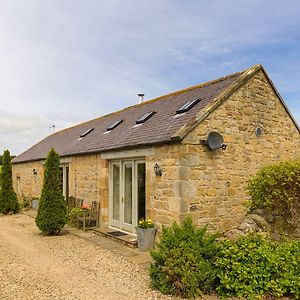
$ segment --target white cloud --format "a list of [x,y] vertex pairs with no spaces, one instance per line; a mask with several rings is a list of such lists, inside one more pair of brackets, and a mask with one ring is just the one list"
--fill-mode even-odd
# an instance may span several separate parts
[[49,122],[47,119],[33,115],[20,114],[10,113],[4,111],[0,111],[0,154],[6,149],[10,149],[12,154],[20,154],[24,149],[28,148],[41,139],[46,136],[52,133],[49,127]]
[[[2,112],[0,146],[10,148],[13,153],[19,153],[48,133],[50,125],[54,123],[58,129],[107,113],[131,104],[137,101],[137,92],[143,90],[148,99],[173,90],[179,89],[239,70],[257,63],[265,63],[272,76],[283,90],[283,96],[293,94],[293,98],[284,100],[293,103],[300,95],[299,82],[299,32],[300,24],[299,11],[300,5],[298,1],[277,2],[275,10],[273,1],[246,0],[210,1],[179,1],[113,0],[109,1],[49,0],[42,1],[36,0],[0,0],[0,105]],[[291,52],[281,51],[281,47],[288,47]],[[299,117],[298,106],[296,110],[295,114]]]

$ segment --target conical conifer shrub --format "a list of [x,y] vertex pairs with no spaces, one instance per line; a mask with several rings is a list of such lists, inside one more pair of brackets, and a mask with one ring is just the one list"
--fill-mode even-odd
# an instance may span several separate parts
[[10,152],[7,150],[5,150],[2,157],[1,179],[0,200],[0,212],[7,214],[11,212],[16,213],[19,211],[19,205],[16,194],[13,188],[12,174],[11,159]]
[[35,220],[36,224],[41,231],[46,234],[52,235],[53,234],[58,234],[64,226],[66,222],[66,215],[67,209],[66,202],[64,198],[62,190],[61,183],[60,163],[59,156],[52,147],[47,157],[45,165],[44,179],[42,192],[40,200],[38,212]]

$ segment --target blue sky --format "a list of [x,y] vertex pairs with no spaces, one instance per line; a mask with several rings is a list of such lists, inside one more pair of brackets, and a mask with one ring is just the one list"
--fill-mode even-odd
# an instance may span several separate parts
[[19,154],[38,141],[52,132],[51,125],[55,123],[57,130],[70,126],[133,104],[138,101],[137,93],[143,91],[148,99],[238,71],[259,63],[264,66],[298,122],[300,121],[300,1],[284,1],[228,0],[224,1],[126,0],[95,1],[63,0],[0,0],[0,152],[7,148],[14,154]]

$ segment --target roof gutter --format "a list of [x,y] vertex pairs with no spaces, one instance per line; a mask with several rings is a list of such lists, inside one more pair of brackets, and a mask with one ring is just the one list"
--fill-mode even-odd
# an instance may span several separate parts
[[[172,139],[170,140],[162,141],[155,143],[149,143],[141,144],[134,146],[126,146],[108,149],[102,150],[95,150],[73,153],[69,153],[61,155],[60,154],[60,158],[78,156],[82,156],[105,153],[114,151],[118,151],[143,148],[147,147],[158,146],[180,143],[182,141],[179,139]],[[29,160],[15,161],[17,162],[12,161],[12,164],[17,164],[33,162],[37,161],[41,161],[46,159],[46,157],[37,157],[39,158],[27,159]]]

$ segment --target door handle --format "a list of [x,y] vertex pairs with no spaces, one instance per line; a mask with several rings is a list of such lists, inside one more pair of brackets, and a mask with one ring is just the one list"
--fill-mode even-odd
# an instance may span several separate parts
[[122,196],[122,204],[124,202],[124,198]]

